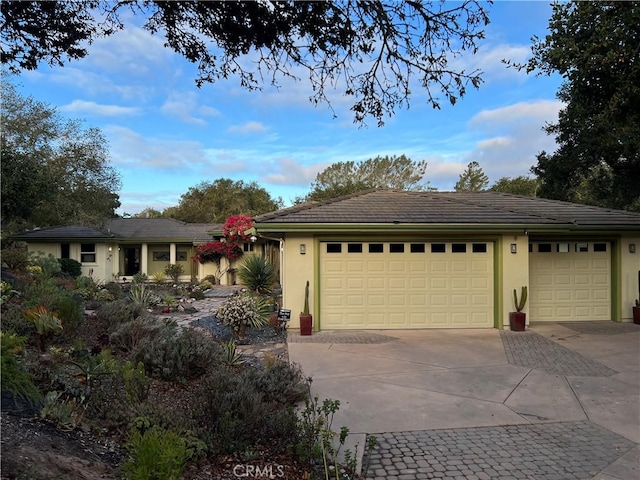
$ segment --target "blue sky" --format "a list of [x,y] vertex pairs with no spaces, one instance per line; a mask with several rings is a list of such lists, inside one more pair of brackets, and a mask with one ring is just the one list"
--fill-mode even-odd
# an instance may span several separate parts
[[108,140],[112,163],[122,176],[119,213],[136,213],[149,206],[161,210],[177,204],[181,194],[201,182],[224,177],[257,183],[289,206],[294,197],[306,194],[317,173],[336,161],[363,160],[380,155],[406,155],[415,160],[428,160],[425,180],[440,190],[451,190],[469,161],[478,161],[492,182],[501,177],[528,174],[538,152],[554,150],[554,141],[541,130],[546,123],[555,122],[561,103],[554,97],[561,80],[557,77],[535,76],[504,67],[501,58],[522,62],[530,56],[531,36],[545,36],[551,9],[549,2],[497,2],[489,7],[490,24],[478,53],[455,60],[467,70],[482,69],[484,81],[479,90],[471,90],[453,107],[443,103],[440,111],[429,107],[422,91],[414,90],[409,110],[400,110],[380,128],[373,119],[365,129],[353,124],[349,104],[336,94],[334,106],[337,119],[325,105],[315,107],[309,102],[310,88],[306,82],[285,81],[279,90],[268,87],[261,92],[243,90],[236,78],[195,87],[195,67],[164,46],[162,39],[133,26],[90,45],[88,57],[56,69],[43,64],[37,71],[23,72],[17,80],[21,92],[57,108],[64,117],[86,120],[85,125],[100,128]]

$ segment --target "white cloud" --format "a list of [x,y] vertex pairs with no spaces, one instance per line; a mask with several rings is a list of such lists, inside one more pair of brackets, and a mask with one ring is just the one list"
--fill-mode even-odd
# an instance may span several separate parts
[[503,176],[515,176],[527,174],[531,166],[536,163],[536,155],[543,150],[550,151],[555,150],[556,146],[554,138],[546,134],[542,129],[545,124],[557,122],[558,114],[563,105],[560,101],[541,100],[532,102],[520,102],[512,105],[490,110],[484,110],[477,114],[468,122],[468,126],[477,134],[485,138],[477,141],[474,149],[465,155],[465,163],[472,161],[477,161],[490,178],[492,182]]
[[236,125],[230,126],[227,130],[228,133],[242,135],[259,134],[264,133],[269,130],[265,125],[260,122],[254,121],[249,121],[241,125]]
[[118,126],[108,125],[104,130],[110,142],[112,158],[117,167],[152,169],[162,171],[182,172],[200,168],[208,162],[201,144],[197,141],[179,140],[168,140],[160,138],[146,137],[132,130]]
[[280,185],[310,185],[315,179],[317,174],[331,164],[328,162],[317,163],[310,165],[303,165],[299,161],[292,158],[279,158],[269,166],[269,173],[264,174],[262,180],[268,183]]
[[75,100],[70,103],[70,104],[60,107],[60,110],[75,113],[86,113],[99,116],[124,116],[137,115],[141,113],[139,108],[131,107],[124,107],[116,105],[110,105],[100,104],[91,101]]
[[164,114],[178,119],[186,123],[201,126],[207,126],[207,121],[202,116],[220,116],[220,112],[213,107],[200,105],[196,92],[171,92],[168,97],[160,108],[160,111]]
[[518,63],[524,63],[531,54],[530,46],[505,44],[491,45],[481,44],[479,50],[474,54],[467,52],[451,62],[451,66],[456,69],[463,70],[468,73],[478,70],[482,73],[482,77],[485,82],[502,81],[506,80],[511,81],[518,78],[525,82],[527,76],[526,72],[507,67],[502,61],[503,59]]

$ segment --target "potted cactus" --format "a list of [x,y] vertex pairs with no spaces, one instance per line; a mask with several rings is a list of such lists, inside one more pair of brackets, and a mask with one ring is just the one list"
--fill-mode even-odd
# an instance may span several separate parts
[[525,306],[527,299],[527,286],[523,286],[521,291],[521,295],[518,301],[517,291],[515,288],[513,292],[514,301],[516,312],[509,312],[510,329],[513,331],[525,331],[526,321],[526,313],[521,312]]
[[300,314],[300,335],[311,335],[313,327],[313,321],[312,316],[309,309],[309,281],[307,281],[305,288],[305,295],[304,306],[303,310]]

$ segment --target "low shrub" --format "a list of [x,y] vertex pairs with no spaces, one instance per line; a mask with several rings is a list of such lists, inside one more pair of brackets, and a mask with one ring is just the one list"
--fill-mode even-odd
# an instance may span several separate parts
[[57,282],[56,279],[50,278],[39,278],[25,285],[23,293],[24,302],[24,306],[28,308],[40,305],[44,305],[51,308],[62,300],[62,298],[69,296],[68,291],[64,290]]
[[109,282],[104,285],[103,290],[107,290],[113,296],[113,300],[117,300],[123,298],[124,296],[124,292],[123,294],[122,288],[119,283],[113,282]]
[[290,365],[287,363],[278,363],[268,368],[252,370],[247,373],[248,381],[253,385],[255,389],[261,392],[263,396],[263,401],[270,403],[275,403],[285,405],[292,405],[305,399],[308,395],[308,385],[301,369],[298,365]]
[[132,278],[132,282],[135,284],[139,284],[144,283],[148,281],[148,277],[145,273],[139,272],[135,274],[134,274]]
[[222,369],[215,371],[204,379],[200,395],[201,403],[197,411],[204,434],[215,450],[221,453],[230,453],[240,451],[252,445],[271,443],[287,444],[295,438],[296,418],[293,406],[295,402],[307,398],[308,386],[304,381],[298,367],[291,369],[285,364],[276,368],[262,370],[249,368],[238,372]]
[[35,333],[35,326],[25,318],[23,314],[23,310],[22,306],[18,304],[9,303],[4,305],[1,317],[2,330],[6,332],[12,332],[20,336],[31,338]]
[[197,286],[203,291],[214,288],[213,287],[213,284],[209,281],[208,280],[204,280]]
[[134,404],[141,403],[148,398],[150,384],[145,374],[144,365],[141,361],[135,366],[131,361],[127,361],[122,367],[120,372],[124,381],[124,385],[130,402]]
[[183,382],[190,379],[197,378],[208,372],[214,363],[220,363],[221,359],[220,347],[213,340],[194,330],[186,330],[180,331],[174,323],[172,328],[164,328],[159,335],[144,342],[135,360],[144,362],[146,371],[153,377],[173,382]]
[[84,310],[82,306],[71,297],[67,296],[66,297],[62,297],[53,305],[53,309],[58,313],[58,316],[62,322],[62,325],[66,332],[74,332],[81,324],[84,318]]
[[41,252],[29,252],[29,263],[34,266],[38,266],[41,268],[41,272],[44,277],[50,277],[57,274],[61,272],[61,266],[58,260],[54,255],[50,254],[45,255]]
[[24,271],[29,263],[29,255],[27,249],[24,247],[18,247],[14,246],[3,249],[0,253],[0,257],[3,265],[5,265],[9,270],[16,271]]
[[203,291],[199,289],[193,289],[189,294],[188,296],[196,300],[203,300],[205,297],[205,295]]
[[222,304],[216,313],[216,317],[225,325],[230,327],[237,338],[243,339],[245,336],[245,330],[250,327],[259,328],[263,326],[267,323],[269,314],[269,305],[261,299],[248,294],[231,296],[226,302]]
[[75,279],[82,275],[81,263],[76,260],[68,258],[59,258],[58,261],[60,265],[61,272],[66,274]]
[[105,332],[113,332],[121,325],[125,323],[130,322],[144,313],[144,309],[139,305],[137,305],[125,299],[122,299],[103,304],[96,312],[96,320]]
[[174,432],[161,430],[154,428],[143,433],[135,429],[131,433],[127,446],[130,458],[121,468],[126,479],[137,480],[145,480],[149,479],[160,480],[174,480],[180,478],[190,454],[184,439]]
[[25,338],[12,333],[8,333],[0,332],[1,379],[1,385],[2,391],[9,391],[12,395],[15,402],[19,397],[27,402],[31,407],[35,407],[42,401],[42,397],[39,391],[34,384],[31,377],[19,360],[16,355],[22,352],[25,347]]
[[180,279],[179,278],[184,272],[184,267],[180,264],[168,264],[165,268],[164,273],[170,277],[174,283],[179,283]]
[[110,336],[110,344],[114,347],[128,354],[133,358],[138,357],[144,344],[156,338],[176,335],[176,326],[175,322],[169,321],[162,321],[148,315],[141,315],[132,320],[120,323]]

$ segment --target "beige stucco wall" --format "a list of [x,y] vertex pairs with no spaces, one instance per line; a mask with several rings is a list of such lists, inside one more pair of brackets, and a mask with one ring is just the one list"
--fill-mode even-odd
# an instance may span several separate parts
[[[291,316],[290,327],[299,330],[299,315],[303,308],[306,281],[310,281],[310,294],[309,298],[310,312],[314,317],[314,324],[318,325],[316,298],[316,288],[315,261],[317,245],[312,236],[296,235],[288,235],[283,244],[282,280],[283,290],[283,308],[291,310]],[[305,244],[306,254],[300,254],[300,244]]]
[[[632,321],[632,308],[635,304],[635,300],[639,298],[638,273],[640,269],[640,236],[623,236],[620,241],[620,286],[621,308],[621,317],[622,321]],[[635,253],[630,252],[630,245],[635,245]]]
[[[502,297],[500,317],[502,321],[503,328],[509,328],[509,313],[516,310],[513,298],[513,290],[516,289],[519,299],[521,294],[521,290],[523,286],[529,286],[529,237],[524,235],[515,235],[511,234],[502,236],[501,242],[498,242],[501,247],[496,249],[496,255],[501,255],[498,264],[501,268],[502,281],[497,283],[499,289]],[[511,247],[512,243],[516,245],[517,253],[511,253]],[[523,312],[528,314],[528,300]],[[526,322],[529,323],[529,317]]]

